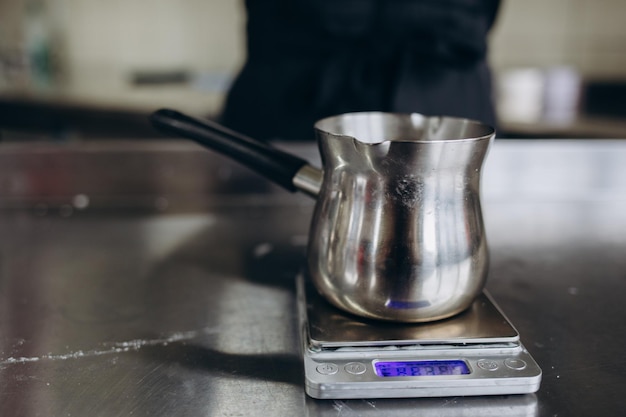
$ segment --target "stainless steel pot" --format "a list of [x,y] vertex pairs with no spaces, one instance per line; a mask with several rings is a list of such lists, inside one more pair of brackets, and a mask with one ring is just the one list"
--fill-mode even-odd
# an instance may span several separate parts
[[164,108],[150,116],[154,126],[166,132],[184,136],[238,160],[292,191],[300,190],[317,198],[308,244],[308,271],[317,290],[335,306],[362,317],[402,322],[419,322],[443,319],[465,310],[484,287],[488,268],[488,249],[480,205],[480,179],[483,163],[495,134],[494,128],[471,120],[446,117],[428,117],[417,114],[349,113],[320,120],[315,125],[323,166],[323,172],[299,158],[206,120],[198,119]]

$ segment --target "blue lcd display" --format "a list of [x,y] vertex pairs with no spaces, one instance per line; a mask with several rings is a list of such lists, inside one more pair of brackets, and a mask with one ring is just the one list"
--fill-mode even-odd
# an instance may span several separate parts
[[424,376],[459,375],[466,375],[471,373],[465,361],[459,360],[433,360],[429,361],[375,362],[375,368],[376,374],[381,377],[401,377]]

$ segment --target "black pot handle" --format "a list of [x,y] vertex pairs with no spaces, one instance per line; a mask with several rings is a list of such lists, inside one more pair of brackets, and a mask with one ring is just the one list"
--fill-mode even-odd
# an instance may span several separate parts
[[160,109],[150,115],[150,120],[153,126],[161,132],[191,139],[198,143],[233,159],[243,164],[290,191],[298,191],[292,180],[301,168],[309,163],[294,155],[287,153],[272,146],[267,143],[247,136],[227,128],[215,122],[209,120],[196,118],[171,109]]

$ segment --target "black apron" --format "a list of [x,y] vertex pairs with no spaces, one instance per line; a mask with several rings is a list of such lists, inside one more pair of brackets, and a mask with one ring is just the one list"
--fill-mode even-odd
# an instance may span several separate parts
[[229,127],[260,139],[304,140],[313,138],[313,123],[321,118],[347,112],[362,111],[416,112],[428,115],[444,115],[470,118],[495,125],[490,74],[486,61],[488,32],[493,23],[499,4],[499,0],[246,0],[248,14],[247,33],[247,61],[229,91],[220,121]]

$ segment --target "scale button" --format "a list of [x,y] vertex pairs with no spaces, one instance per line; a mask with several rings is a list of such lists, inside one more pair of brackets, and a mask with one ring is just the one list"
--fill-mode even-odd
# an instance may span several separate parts
[[317,372],[323,375],[333,375],[337,373],[338,371],[338,366],[332,363],[321,363],[323,364],[319,364],[316,368]]
[[482,359],[477,361],[476,365],[480,368],[484,370],[490,371],[494,371],[498,369],[498,364],[496,361],[492,360],[484,359]]
[[346,364],[344,367],[345,371],[351,374],[356,375],[360,375],[366,372],[366,367],[363,363],[357,362],[353,362]]
[[527,366],[526,362],[520,359],[514,358],[506,358],[504,362],[505,366],[506,366],[511,369],[518,370],[523,370]]

